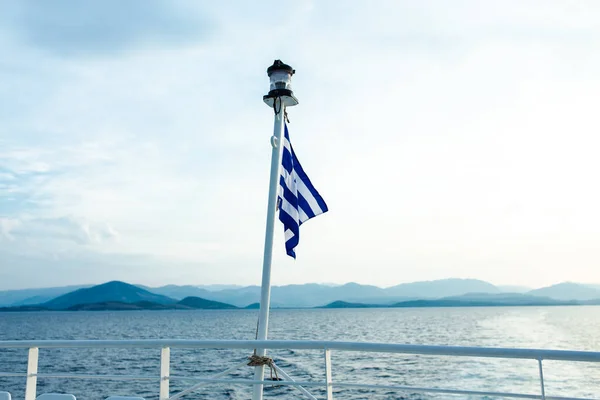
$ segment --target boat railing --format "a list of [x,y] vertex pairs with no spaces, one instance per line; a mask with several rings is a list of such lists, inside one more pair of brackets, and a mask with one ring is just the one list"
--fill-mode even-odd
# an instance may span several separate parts
[[[594,400],[590,398],[553,396],[547,394],[544,379],[543,361],[600,362],[600,352],[511,348],[469,347],[349,342],[326,341],[236,340],[54,340],[26,341],[0,341],[0,349],[28,349],[27,373],[0,372],[0,377],[25,377],[25,400],[36,400],[37,378],[86,379],[129,380],[159,380],[159,400],[176,400],[208,384],[247,385],[273,385],[273,381],[249,379],[227,378],[231,373],[248,364],[248,358],[220,373],[204,377],[183,377],[171,376],[170,350],[174,348],[195,349],[239,349],[252,350],[258,348],[273,350],[318,350],[323,352],[323,364],[325,371],[325,379],[320,381],[310,380],[295,380],[276,364],[272,366],[282,378],[276,382],[278,386],[292,386],[298,388],[306,398],[317,399],[307,388],[319,387],[324,390],[326,400],[333,400],[333,390],[350,389],[384,390],[388,392],[403,392],[471,396],[488,396],[502,398],[538,399],[547,400]],[[438,387],[426,387],[333,381],[331,355],[332,351],[339,352],[370,352],[436,356],[473,357],[536,360],[539,389],[537,393],[515,393],[499,391],[468,390]],[[160,375],[108,375],[57,373],[41,373],[38,369],[39,348],[151,348],[160,349]],[[195,382],[194,385],[177,393],[171,393],[170,382],[177,379]]]

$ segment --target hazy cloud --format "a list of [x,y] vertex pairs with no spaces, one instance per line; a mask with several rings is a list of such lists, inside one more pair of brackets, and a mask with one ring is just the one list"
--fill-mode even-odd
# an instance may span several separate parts
[[[118,234],[110,225],[106,224],[93,223],[82,219],[66,216],[54,218],[31,218],[25,219],[6,218],[0,217],[0,222],[4,238],[14,241],[23,239],[34,244],[38,242],[51,241],[69,241],[79,245],[96,244],[102,243],[103,241],[116,238]],[[34,251],[37,249],[33,248],[30,250]]]
[[17,38],[32,46],[59,55],[93,55],[112,54],[141,45],[164,45],[183,44],[206,39],[215,26],[192,1],[135,0],[125,1],[113,0],[93,1],[59,0],[49,2],[30,0],[3,0],[1,4],[0,23],[6,27],[10,27]]

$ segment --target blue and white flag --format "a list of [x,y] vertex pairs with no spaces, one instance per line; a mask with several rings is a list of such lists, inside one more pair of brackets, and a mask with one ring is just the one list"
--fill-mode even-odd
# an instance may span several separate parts
[[283,143],[282,161],[281,165],[279,195],[278,201],[279,217],[284,226],[285,241],[286,251],[289,256],[296,258],[295,249],[299,242],[299,227],[308,220],[318,215],[328,211],[327,205],[312,184],[300,164],[292,147],[289,136],[287,125],[285,125]]

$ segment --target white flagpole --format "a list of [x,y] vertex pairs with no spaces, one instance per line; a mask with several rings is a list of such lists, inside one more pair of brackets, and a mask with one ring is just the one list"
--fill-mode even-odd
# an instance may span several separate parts
[[[268,332],[271,284],[271,270],[274,228],[278,193],[277,194],[280,169],[281,146],[280,146],[284,123],[285,104],[280,97],[274,99],[274,109],[275,111],[273,135],[271,139],[272,150],[269,192],[265,239],[263,261],[263,265],[260,307],[257,336],[257,340],[266,340]],[[263,400],[263,384],[256,384],[254,387],[252,400]],[[255,369],[254,380],[263,380],[264,376],[264,366],[257,366]],[[259,356],[266,356],[266,349],[256,349],[256,354]]]

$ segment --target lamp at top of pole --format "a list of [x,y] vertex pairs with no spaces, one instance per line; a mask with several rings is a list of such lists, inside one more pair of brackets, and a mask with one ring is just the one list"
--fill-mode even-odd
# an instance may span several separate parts
[[295,74],[295,70],[290,66],[284,63],[280,60],[275,60],[273,64],[267,69],[267,73],[270,79],[270,90],[268,94],[263,96],[263,101],[270,107],[274,107],[275,101],[277,98],[281,99],[281,103],[276,106],[279,106],[282,102],[284,106],[289,107],[294,106],[298,104],[298,99],[295,97],[291,88],[291,77]]

